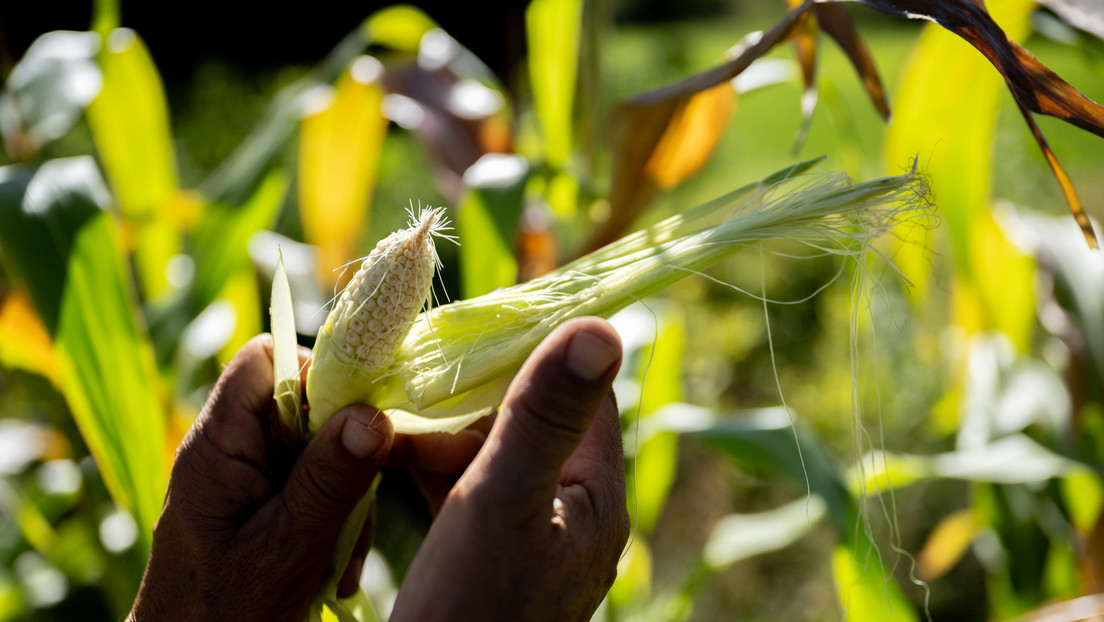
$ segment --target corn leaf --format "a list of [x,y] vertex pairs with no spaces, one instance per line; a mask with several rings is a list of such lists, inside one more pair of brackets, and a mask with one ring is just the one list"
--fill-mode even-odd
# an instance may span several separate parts
[[544,140],[544,152],[548,165],[563,169],[571,155],[573,139],[573,115],[583,11],[583,0],[533,0],[526,11],[529,54],[529,77],[532,87],[534,109],[540,124]]
[[317,266],[319,280],[328,288],[334,285],[337,274],[334,269],[345,265],[355,257],[359,233],[368,227],[367,216],[370,212],[372,192],[375,185],[387,124],[381,110],[383,91],[379,81],[382,69],[378,60],[368,56],[360,56],[352,62],[332,90],[322,96],[328,105],[313,104],[304,117],[300,128],[298,184],[299,206],[305,241],[318,247],[320,256]]
[[166,434],[162,405],[156,392],[157,382],[150,345],[133,311],[136,306],[119,238],[111,215],[105,211],[110,199],[91,157],[52,160],[35,169],[8,167],[0,170],[0,238],[6,267],[28,291],[55,344],[60,389],[114,499],[133,514],[139,527],[141,546],[148,551],[153,528],[161,507],[167,475],[162,449]]
[[166,97],[158,74],[146,47],[133,30],[123,28],[114,30],[108,35],[97,59],[103,73],[104,84],[98,96],[88,106],[86,116],[106,175],[121,212],[134,226],[134,259],[143,294],[151,298],[162,294],[168,287],[165,267],[169,259],[181,250],[182,214],[188,213],[178,202],[178,185]]
[[152,216],[166,217],[170,199],[178,189],[166,97],[156,69],[145,45],[133,30],[122,28],[111,32],[97,58],[103,74],[103,86],[98,96],[88,105],[87,114],[90,128],[107,177],[123,217],[134,219]]
[[864,89],[878,113],[883,119],[888,120],[890,116],[890,109],[885,89],[870,52],[860,37],[858,31],[846,10],[837,3],[816,3],[812,10],[820,29],[832,38],[846,54],[861,79]]
[[11,369],[18,369],[41,375],[56,384],[58,380],[57,363],[51,338],[27,296],[21,289],[10,293],[0,301],[0,366]]
[[808,533],[825,515],[827,507],[819,495],[795,500],[771,510],[749,514],[732,514],[724,517],[718,521],[711,532],[703,553],[705,561],[712,569],[722,569],[744,559],[785,548]]
[[[1088,99],[1009,37],[989,14],[982,2],[974,0],[857,0],[863,4],[889,14],[911,18],[920,17],[934,21],[973,46],[997,68],[1014,97],[1032,133],[1056,177],[1073,215],[1090,247],[1097,248],[1096,235],[1068,176],[1057,160],[1029,113],[1047,114],[1104,138],[1104,107]],[[1026,12],[1032,3],[1016,3]],[[943,65],[944,70],[955,65]]]
[[529,173],[528,164],[520,157],[495,154],[488,154],[469,168],[464,177],[468,191],[457,212],[456,221],[457,237],[463,241],[460,247],[461,291],[462,298],[472,298],[489,292],[497,288],[510,286],[518,281],[518,262],[515,257],[526,181]]
[[837,595],[844,619],[848,622],[913,622],[919,619],[914,609],[901,590],[881,553],[867,542],[862,540],[859,546],[839,545],[832,556],[833,573]]
[[583,246],[583,253],[591,252],[619,238],[650,202],[658,190],[673,187],[694,173],[707,161],[725,126],[736,96],[728,83],[768,51],[791,35],[813,4],[812,0],[806,0],[769,31],[750,35],[730,54],[731,58],[722,64],[674,83],[633,97],[617,106],[611,120],[613,168],[610,193],[611,209],[609,217]]
[[943,576],[959,562],[969,549],[978,530],[976,522],[971,510],[963,509],[947,515],[940,519],[926,540],[917,557],[916,576],[922,581],[933,581]]
[[[685,344],[683,316],[674,308],[652,305],[657,310],[657,337],[645,344],[635,353],[639,361],[635,374],[641,388],[641,400],[636,410],[641,426],[647,426],[651,418],[667,404],[682,402],[683,357]],[[626,435],[626,442],[638,441],[632,468],[628,470],[629,507],[636,508],[636,529],[646,536],[651,534],[665,505],[677,473],[678,451],[678,434],[672,431],[660,431],[638,440],[633,434]]]
[[371,41],[376,44],[386,46],[401,52],[416,53],[423,36],[437,25],[423,12],[412,5],[396,5],[379,10],[367,19],[366,25]]
[[300,125],[304,109],[312,100],[312,92],[316,87],[333,83],[357,56],[371,43],[373,34],[370,19],[344,38],[317,67],[307,75],[281,90],[272,100],[251,132],[232,154],[201,183],[200,189],[210,200],[233,206],[240,205],[254,196],[272,169],[278,166],[281,158]]

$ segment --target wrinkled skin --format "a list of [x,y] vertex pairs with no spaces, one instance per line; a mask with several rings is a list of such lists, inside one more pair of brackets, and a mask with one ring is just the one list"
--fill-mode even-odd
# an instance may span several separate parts
[[[150,559],[129,620],[305,620],[341,525],[384,464],[412,469],[437,516],[401,586],[391,620],[517,619],[536,620],[588,619],[610,587],[628,532],[620,430],[610,388],[621,359],[620,341],[606,322],[583,317],[560,326],[531,355],[511,385],[496,421],[455,435],[394,436],[387,418],[369,406],[350,406],[338,412],[305,447],[299,447],[282,430],[272,402],[271,338],[256,337],[235,356],[179,449],[162,515],[156,526]],[[340,595],[352,594],[371,539],[370,518],[339,588]]]

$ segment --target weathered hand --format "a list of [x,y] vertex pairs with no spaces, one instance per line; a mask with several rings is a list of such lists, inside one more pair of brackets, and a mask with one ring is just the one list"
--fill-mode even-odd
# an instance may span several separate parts
[[353,507],[368,490],[388,454],[392,440],[391,423],[378,411],[365,406],[349,406],[335,415],[305,447],[298,446],[282,428],[272,400],[273,387],[271,338],[266,335],[251,340],[230,362],[177,453],[162,514],[156,526],[150,559],[129,620],[291,620],[302,622],[321,583],[338,532]]
[[[568,322],[553,332],[532,354],[511,385],[494,426],[482,448],[447,496],[401,587],[391,619],[425,621],[462,619],[535,621],[589,619],[615,577],[617,561],[628,536],[629,524],[625,503],[625,481],[620,429],[610,387],[621,360],[620,340],[608,324],[594,317]],[[462,463],[478,443],[477,435],[454,442],[430,441],[450,446],[452,459]],[[418,464],[417,454],[429,454],[417,441],[402,441],[397,448],[413,466]]]

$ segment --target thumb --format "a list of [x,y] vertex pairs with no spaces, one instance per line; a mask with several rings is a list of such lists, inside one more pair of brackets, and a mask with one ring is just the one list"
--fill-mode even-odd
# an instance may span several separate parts
[[370,489],[372,483],[385,461],[391,446],[393,435],[389,419],[380,411],[364,405],[354,405],[345,407],[328,420],[306,447],[295,464],[281,493],[292,531],[309,533],[316,538],[335,537],[351,511]]
[[[489,451],[479,457],[496,463],[488,471],[506,480],[515,479],[519,491],[538,486],[554,492],[564,463],[580,444],[607,394],[621,362],[622,350],[619,336],[608,323],[598,318],[586,317],[569,321],[554,330],[530,356],[513,381],[504,400],[497,422],[488,439]],[[509,486],[508,480],[500,483]]]

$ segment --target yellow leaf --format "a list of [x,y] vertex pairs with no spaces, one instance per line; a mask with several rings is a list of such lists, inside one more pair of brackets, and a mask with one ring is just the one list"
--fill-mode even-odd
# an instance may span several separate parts
[[336,84],[328,101],[306,115],[301,124],[299,160],[299,207],[306,241],[319,247],[319,276],[323,283],[333,284],[336,277],[333,269],[347,263],[353,258],[360,232],[367,227],[367,217],[387,124],[380,108],[383,92],[379,83],[382,67],[376,59],[362,55],[354,61]]
[[977,522],[970,509],[963,509],[943,517],[935,527],[918,555],[916,573],[918,578],[923,581],[934,581],[943,576],[957,564],[969,548],[978,529]]
[[0,365],[13,369],[19,369],[41,375],[57,385],[57,368],[52,341],[44,325],[24,292],[16,290],[5,297],[0,303]]

